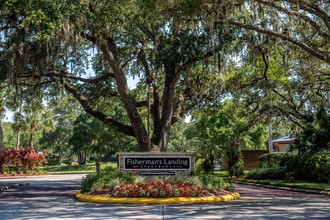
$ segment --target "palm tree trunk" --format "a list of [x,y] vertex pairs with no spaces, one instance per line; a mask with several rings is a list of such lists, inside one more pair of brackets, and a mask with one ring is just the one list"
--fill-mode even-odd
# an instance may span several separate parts
[[[16,148],[20,148],[20,140],[21,130],[18,126],[17,130],[16,143]],[[19,113],[21,116],[22,112],[22,97],[20,97],[19,108]]]
[[31,131],[29,141],[29,147],[33,147],[33,146],[34,142],[33,144],[34,140],[34,135]]
[[96,170],[96,174],[100,174],[100,162],[98,156],[95,161]]

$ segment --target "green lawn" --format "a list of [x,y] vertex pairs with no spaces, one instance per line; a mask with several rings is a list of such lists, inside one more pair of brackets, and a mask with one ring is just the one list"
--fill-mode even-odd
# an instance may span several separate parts
[[[229,177],[229,172],[227,171],[220,170],[216,170],[215,169],[214,174],[220,176],[221,177],[225,177],[229,178],[230,176]],[[246,174],[250,171],[245,170],[244,173],[245,174]]]
[[255,180],[239,178],[236,180],[241,181],[243,181],[248,182],[262,184],[276,186],[290,187],[294,188],[305,189],[319,190],[324,191],[329,191],[330,193],[330,183],[317,183],[304,181],[300,181],[288,182],[284,180]]
[[[267,185],[289,187],[303,189],[310,189],[315,190],[326,191],[330,192],[330,183],[317,183],[313,182],[301,181],[288,182],[284,180],[256,180],[250,179],[238,178],[235,180],[246,182],[262,184]],[[225,178],[229,178],[229,174],[228,171],[222,171],[218,170],[214,172],[214,173],[219,176]],[[245,174],[249,172],[250,171],[244,171]]]
[[[85,165],[56,165],[48,166],[48,165],[41,167],[41,170],[47,171],[49,173],[78,173],[95,172],[95,163],[88,163]],[[115,168],[117,167],[117,163],[115,162],[108,162],[106,163],[101,163],[101,169],[102,169],[109,166]]]

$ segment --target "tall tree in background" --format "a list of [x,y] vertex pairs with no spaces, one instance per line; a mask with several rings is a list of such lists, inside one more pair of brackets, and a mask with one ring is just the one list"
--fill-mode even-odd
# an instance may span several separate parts
[[5,136],[4,138],[3,119],[5,115],[6,109],[6,108],[14,106],[13,105],[13,103],[11,99],[13,98],[13,91],[11,86],[5,83],[0,83],[0,151],[2,151],[4,147],[4,142]]
[[232,161],[232,157],[239,153],[241,149],[265,149],[267,140],[267,131],[266,127],[263,123],[263,121],[250,114],[250,110],[244,107],[244,102],[240,101],[226,100],[223,104],[216,107],[200,113],[196,113],[196,119],[195,124],[197,128],[199,139],[201,140],[201,144],[196,152],[202,153],[201,158],[204,158],[205,167],[209,166],[208,170],[212,169],[214,160],[218,160],[223,157],[227,158],[229,165],[229,171],[234,166],[235,166],[238,161]]
[[2,84],[0,84],[0,153],[4,148],[4,144],[3,129],[3,125],[2,121],[3,115],[5,109],[4,98],[4,87],[3,89]]

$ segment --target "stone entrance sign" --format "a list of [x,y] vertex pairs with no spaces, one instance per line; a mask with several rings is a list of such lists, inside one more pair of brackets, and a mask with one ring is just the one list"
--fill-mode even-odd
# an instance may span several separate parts
[[195,166],[195,162],[194,153],[190,152],[189,153],[183,152],[121,152],[117,153],[118,159],[118,167],[120,172],[126,172],[131,173],[135,175],[150,176],[156,175],[157,176],[175,176],[180,175],[189,176],[190,172],[194,170]]

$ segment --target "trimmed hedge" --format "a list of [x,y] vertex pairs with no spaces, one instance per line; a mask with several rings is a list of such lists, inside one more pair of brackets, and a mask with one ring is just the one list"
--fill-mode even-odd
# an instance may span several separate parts
[[293,178],[303,180],[307,180],[321,182],[330,182],[330,151],[321,151],[314,154],[293,155],[287,162],[286,166],[289,172],[290,171]]
[[330,151],[325,150],[316,153],[294,154],[290,153],[278,154],[266,154],[259,157],[261,168],[251,171],[247,176],[247,178],[254,179],[286,179],[290,181],[297,180],[304,180],[320,182],[330,183]]

